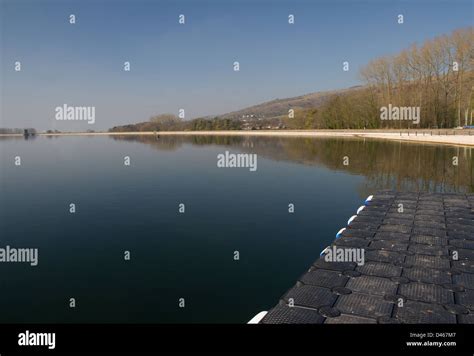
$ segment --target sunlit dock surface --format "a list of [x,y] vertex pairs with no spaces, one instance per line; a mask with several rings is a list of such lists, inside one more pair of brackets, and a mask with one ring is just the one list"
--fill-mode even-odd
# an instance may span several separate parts
[[420,193],[402,193],[382,191],[374,195],[332,244],[329,249],[349,249],[364,250],[364,263],[326,261],[324,253],[284,296],[276,306],[267,313],[260,323],[328,323],[407,323],[411,324],[434,323],[474,323],[474,194]]

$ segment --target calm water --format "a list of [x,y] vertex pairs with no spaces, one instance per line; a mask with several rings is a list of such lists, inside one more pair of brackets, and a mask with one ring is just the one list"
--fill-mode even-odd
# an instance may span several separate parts
[[[258,312],[272,307],[278,299],[312,263],[368,195],[380,189],[474,192],[474,154],[473,149],[389,142],[339,139],[192,137],[70,137],[23,139],[0,139],[1,167],[0,246],[39,248],[39,265],[0,263],[0,322],[214,322],[245,323]],[[217,168],[216,156],[224,151],[258,153],[258,168],[256,172],[241,168]],[[131,167],[123,166],[123,156],[131,156]],[[178,214],[178,203],[185,203],[186,214]],[[69,214],[69,203],[76,203],[76,214]],[[295,214],[288,214],[288,203],[295,203]],[[124,250],[131,250],[131,261],[124,261]],[[22,166],[14,166],[14,156],[21,156]],[[70,297],[76,298],[76,309],[69,309]],[[459,166],[452,166],[452,156],[459,156]],[[178,298],[185,298],[185,308],[178,308]],[[240,251],[240,261],[234,261],[234,251]],[[343,156],[349,157],[349,165],[343,165]]]

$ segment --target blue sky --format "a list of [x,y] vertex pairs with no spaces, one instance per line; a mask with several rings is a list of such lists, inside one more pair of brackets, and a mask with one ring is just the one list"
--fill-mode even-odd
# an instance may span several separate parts
[[[429,38],[448,33],[455,29],[474,25],[473,0],[396,1],[392,0],[334,0],[330,1],[266,0],[192,0],[185,1],[103,0],[61,1],[1,0],[1,61],[2,117],[0,127],[35,127],[41,130],[55,128],[68,130],[105,129],[115,125],[147,120],[152,114],[177,113],[180,108],[185,108],[187,119],[201,116],[219,114],[278,98],[290,97],[323,90],[338,89],[360,84],[358,69],[375,57],[395,53],[415,42],[420,43]],[[96,122],[93,126],[83,122],[59,122],[54,119],[54,107],[64,104],[96,107]],[[350,72],[342,72],[342,63],[345,59],[350,62]],[[132,71],[123,72],[123,61],[131,61]],[[17,60],[22,62],[22,72],[14,72],[14,64]],[[186,15],[186,25],[178,25],[178,14]],[[397,25],[397,14],[404,14],[405,24]],[[288,25],[288,14],[295,14],[295,25]],[[233,72],[233,61],[240,61],[240,72]],[[76,14],[76,25],[71,25],[68,21],[70,14]]]

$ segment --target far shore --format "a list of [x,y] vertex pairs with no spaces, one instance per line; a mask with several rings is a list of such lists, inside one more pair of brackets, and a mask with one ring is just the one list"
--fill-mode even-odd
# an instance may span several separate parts
[[[474,129],[422,129],[420,130],[315,130],[243,130],[221,131],[168,131],[146,132],[82,132],[60,133],[38,133],[37,136],[114,136],[137,135],[177,135],[200,136],[206,135],[223,136],[263,136],[286,137],[338,137],[378,139],[424,143],[441,144],[460,146],[474,146]],[[22,134],[0,134],[0,137],[6,137],[23,136]]]

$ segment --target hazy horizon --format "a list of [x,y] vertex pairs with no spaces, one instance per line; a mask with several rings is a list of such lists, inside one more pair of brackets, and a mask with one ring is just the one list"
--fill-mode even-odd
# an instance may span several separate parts
[[[180,107],[185,109],[186,119],[223,114],[279,98],[294,97],[321,91],[343,89],[363,84],[359,79],[358,69],[376,57],[397,53],[410,45],[472,25],[473,4],[470,0],[442,1],[316,1],[252,1],[156,1],[52,1],[42,2],[2,0],[2,6],[1,127],[34,127],[40,130],[104,130],[114,126],[149,120],[150,116],[165,113],[177,114]],[[54,109],[63,105],[96,106],[96,120],[94,126],[83,122],[57,122]],[[350,62],[350,72],[342,72],[342,61]],[[124,61],[130,61],[131,72],[122,71]],[[186,25],[180,25],[177,18],[181,14],[186,15]],[[14,72],[15,61],[21,61],[22,72]],[[233,72],[233,61],[240,61],[240,72]],[[397,24],[397,14],[404,14],[404,25]],[[69,14],[76,14],[76,24],[69,24]],[[295,24],[288,24],[288,14],[295,14]]]

